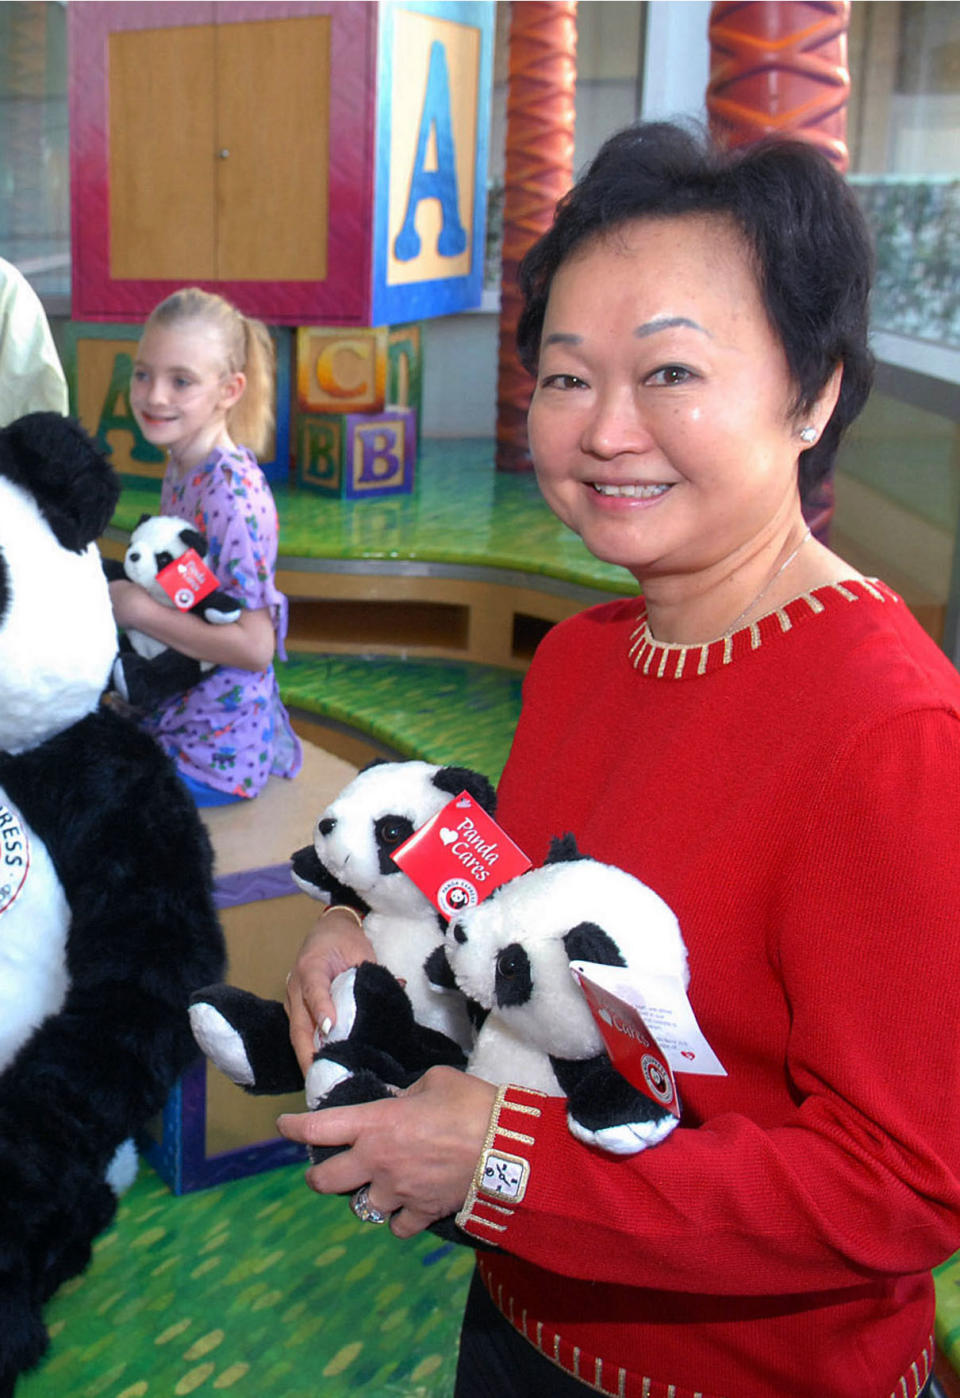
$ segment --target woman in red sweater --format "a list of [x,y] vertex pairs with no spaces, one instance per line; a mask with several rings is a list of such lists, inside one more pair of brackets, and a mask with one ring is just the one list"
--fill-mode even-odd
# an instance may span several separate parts
[[[960,1247],[960,1018],[952,1007],[960,975],[954,882],[960,863],[960,677],[885,584],[865,578],[809,534],[802,505],[829,472],[839,439],[870,391],[866,312],[871,258],[862,218],[844,181],[812,147],[781,142],[720,154],[673,125],[651,125],[611,137],[524,262],[519,350],[537,379],[528,422],[531,448],[545,501],[598,558],[624,566],[642,586],[643,598],[603,605],[555,627],[540,646],[525,683],[523,712],[499,793],[498,820],[537,863],[554,835],[571,830],[585,852],[639,876],[674,908],[689,951],[691,1007],[727,1076],[681,1078],[682,1125],[655,1149],[616,1160],[573,1139],[561,1101],[435,1069],[400,1099],[282,1119],[292,1139],[351,1147],[307,1174],[319,1192],[367,1191],[369,1203],[404,1238],[447,1213],[496,1249],[480,1253],[462,1337],[457,1398],[603,1393],[646,1398],[917,1398],[933,1370],[931,1268]],[[329,977],[370,952],[355,921],[334,911],[306,942],[290,982],[293,1045],[308,1063],[313,1029],[331,1015]],[[522,1200],[487,1197],[479,1167],[489,1150],[520,1157],[528,1167]]]

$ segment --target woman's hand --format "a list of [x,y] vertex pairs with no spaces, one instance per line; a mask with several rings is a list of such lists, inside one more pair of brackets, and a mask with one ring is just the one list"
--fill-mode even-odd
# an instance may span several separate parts
[[306,1183],[320,1194],[349,1194],[368,1184],[370,1205],[391,1216],[390,1226],[396,1237],[411,1237],[436,1220],[456,1212],[464,1204],[483,1145],[497,1093],[495,1085],[450,1067],[433,1067],[411,1087],[396,1096],[351,1107],[334,1107],[296,1115],[281,1115],[277,1127],[285,1137],[310,1145],[344,1145],[349,1148],[307,1171]]
[[305,1076],[315,1056],[314,1036],[317,1029],[324,1035],[328,1034],[337,1016],[330,992],[333,979],[342,972],[365,961],[377,960],[373,949],[352,913],[335,908],[321,915],[301,946],[294,966],[287,980],[286,1009],[290,1024],[291,1044]]

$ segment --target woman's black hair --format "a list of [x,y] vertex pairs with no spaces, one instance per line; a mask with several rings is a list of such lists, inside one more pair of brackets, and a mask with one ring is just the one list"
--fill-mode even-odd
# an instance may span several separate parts
[[865,221],[850,187],[829,160],[809,143],[772,137],[734,150],[717,149],[700,133],[672,123],[642,123],[610,136],[574,187],[559,201],[552,226],[523,257],[518,276],[524,302],[517,329],[517,352],[526,369],[535,374],[545,313],[553,276],[574,249],[591,237],[635,219],[709,213],[732,218],[751,248],[768,317],[783,346],[796,390],[795,411],[810,408],[838,363],[844,369],[838,402],[817,443],[800,454],[800,492],[804,499],[829,473],[843,432],[861,410],[871,389],[874,362],[868,346],[868,301],[873,268],[873,249]]

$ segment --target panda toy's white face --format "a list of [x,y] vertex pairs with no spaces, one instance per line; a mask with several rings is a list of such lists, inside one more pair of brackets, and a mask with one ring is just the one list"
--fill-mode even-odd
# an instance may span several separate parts
[[588,1005],[571,972],[570,960],[600,960],[608,964],[642,967],[645,972],[687,978],[686,954],[676,917],[657,894],[624,871],[585,858],[549,864],[519,876],[450,924],[445,941],[446,955],[459,989],[490,1012],[483,1032],[499,1020],[516,1039],[558,1059],[584,1059],[600,1053],[604,1046]]
[[96,708],[117,650],[117,634],[98,550],[92,542],[80,554],[60,546],[33,498],[9,479],[0,478],[0,750],[19,754],[68,727]]
[[185,553],[194,544],[184,535],[189,528],[182,520],[172,516],[153,516],[142,521],[132,532],[124,560],[124,570],[128,578],[145,589],[159,602],[170,606],[170,598],[155,581],[158,572]]
[[315,825],[313,845],[319,860],[334,878],[356,892],[374,911],[399,915],[419,915],[432,908],[427,899],[393,862],[392,854],[411,834],[451,801],[451,791],[438,788],[433,779],[440,768],[422,761],[381,762],[360,772],[321,815]]

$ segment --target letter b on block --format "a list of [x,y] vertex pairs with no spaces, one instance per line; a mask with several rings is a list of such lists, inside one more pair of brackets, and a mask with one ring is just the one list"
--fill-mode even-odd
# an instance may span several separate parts
[[395,409],[376,416],[348,415],[347,432],[349,470],[345,494],[352,499],[410,492],[413,487],[416,435],[415,415],[411,409]]

